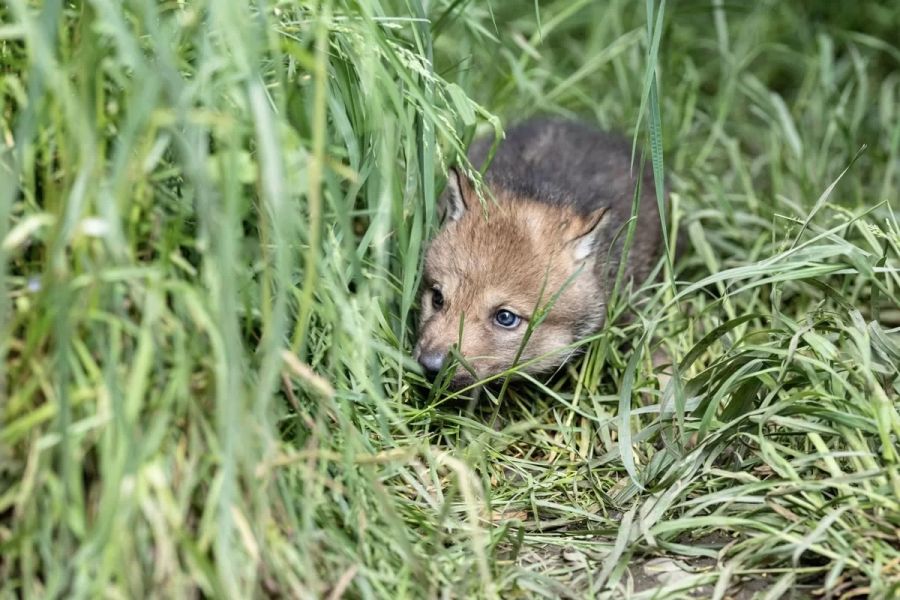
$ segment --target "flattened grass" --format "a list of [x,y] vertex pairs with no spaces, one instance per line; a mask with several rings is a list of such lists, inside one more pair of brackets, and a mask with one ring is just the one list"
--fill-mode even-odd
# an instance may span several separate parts
[[[900,9],[873,1],[849,7],[810,2],[749,4],[588,2],[289,2],[249,7],[239,2],[11,3],[0,6],[0,254],[3,402],[0,408],[0,592],[5,596],[464,597],[748,595],[829,594],[833,597],[892,597],[900,591],[898,436],[900,432],[900,222],[896,213],[900,166]],[[548,111],[627,131],[671,190],[670,256],[658,281],[640,291],[626,286],[610,308],[613,325],[584,343],[586,355],[555,376],[484,391],[476,403],[427,388],[410,358],[421,252],[436,223],[434,203],[445,170],[475,133]]]

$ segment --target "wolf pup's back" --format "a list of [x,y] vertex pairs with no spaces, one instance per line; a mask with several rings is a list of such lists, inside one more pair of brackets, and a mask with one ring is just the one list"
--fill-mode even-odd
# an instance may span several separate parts
[[[430,375],[441,369],[452,345],[456,343],[469,368],[458,368],[451,382],[459,386],[511,368],[536,305],[546,303],[565,286],[545,320],[535,329],[519,359],[520,369],[534,374],[558,367],[574,353],[566,347],[603,326],[606,301],[618,269],[637,182],[638,166],[632,167],[630,144],[623,138],[579,122],[537,118],[509,129],[483,178],[497,202],[486,201],[486,215],[470,182],[458,171],[452,169],[440,204],[445,224],[426,251],[420,334],[414,355]],[[661,228],[652,176],[644,169],[635,235],[623,274],[640,285],[656,263],[661,249]],[[493,140],[483,138],[473,143],[468,155],[475,168],[482,167]]]
[[[516,196],[557,205],[569,205],[584,215],[602,207],[608,208],[598,245],[608,249],[613,236],[620,235],[611,257],[615,260],[622,256],[625,234],[618,230],[631,218],[633,197],[640,167],[638,158],[632,166],[630,141],[619,135],[602,131],[582,122],[558,119],[534,119],[520,124],[508,130],[484,178],[490,186],[508,190]],[[641,187],[641,198],[635,237],[630,249],[625,279],[633,278],[638,284],[647,277],[661,251],[661,227],[651,169],[645,167]],[[469,151],[470,162],[479,170],[485,161],[492,142],[490,138],[482,138],[473,143]]]

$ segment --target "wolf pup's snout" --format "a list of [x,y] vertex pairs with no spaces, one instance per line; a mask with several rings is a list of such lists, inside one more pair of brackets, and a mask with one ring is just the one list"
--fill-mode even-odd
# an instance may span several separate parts
[[434,379],[443,366],[447,354],[434,350],[428,350],[426,351],[420,351],[417,359],[420,365],[421,365],[426,376],[430,381]]
[[[621,232],[631,218],[632,204],[638,180],[632,171],[630,143],[577,122],[541,119],[530,121],[510,129],[483,178],[489,190],[483,206],[471,183],[461,171],[451,169],[439,207],[443,220],[442,228],[426,250],[416,359],[430,380],[445,364],[448,348],[456,345],[467,368],[456,368],[450,382],[454,388],[514,368],[530,373],[546,372],[559,366],[576,352],[578,340],[597,331],[604,323],[607,298],[620,265],[625,237]],[[642,282],[653,268],[661,248],[661,227],[650,170],[646,168],[640,179],[641,193],[634,240],[624,270],[624,284]],[[482,138],[473,144],[468,157],[475,168],[482,168],[493,140]],[[536,327],[529,327],[537,310],[554,302]]]

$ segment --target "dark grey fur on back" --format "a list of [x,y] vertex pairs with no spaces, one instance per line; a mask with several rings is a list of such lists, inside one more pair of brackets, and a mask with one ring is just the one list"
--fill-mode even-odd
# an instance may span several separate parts
[[[517,196],[547,203],[569,205],[586,214],[605,206],[608,210],[603,219],[597,247],[599,276],[615,277],[625,238],[624,226],[631,216],[638,166],[631,167],[631,144],[621,136],[604,132],[580,122],[541,118],[524,122],[509,129],[485,175],[485,180],[490,186],[507,190]],[[636,229],[625,273],[625,280],[633,278],[638,284],[645,279],[654,265],[661,249],[661,227],[651,169],[645,167],[641,187],[641,197]],[[473,143],[469,151],[469,160],[479,170],[483,165],[493,141],[489,138],[481,138]],[[603,268],[607,252],[613,260]],[[610,253],[610,246],[615,239],[615,246]]]

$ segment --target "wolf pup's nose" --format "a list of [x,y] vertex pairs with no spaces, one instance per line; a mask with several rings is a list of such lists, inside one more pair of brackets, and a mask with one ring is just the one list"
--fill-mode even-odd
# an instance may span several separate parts
[[429,380],[433,380],[442,367],[446,355],[437,351],[425,351],[420,354],[418,361],[423,368],[426,376]]

